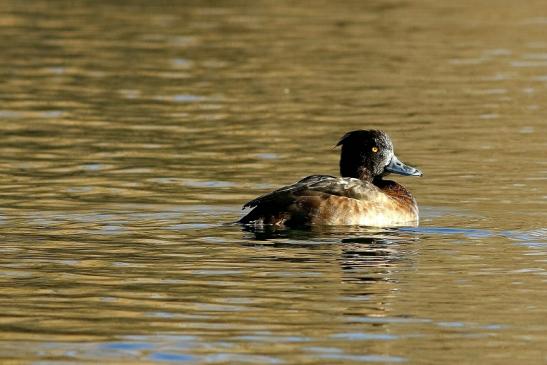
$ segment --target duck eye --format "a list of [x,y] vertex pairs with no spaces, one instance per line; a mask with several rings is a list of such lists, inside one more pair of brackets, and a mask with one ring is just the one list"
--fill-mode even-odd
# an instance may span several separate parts
[[379,151],[378,147],[374,146],[373,148],[372,146],[372,152],[377,153]]

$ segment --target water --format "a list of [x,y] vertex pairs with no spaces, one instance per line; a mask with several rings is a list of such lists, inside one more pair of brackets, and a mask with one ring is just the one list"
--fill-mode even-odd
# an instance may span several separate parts
[[[547,361],[546,220],[546,164],[547,16],[544,1],[448,2],[424,1],[418,4],[392,1],[298,4],[282,1],[123,2],[83,1],[60,2],[7,0],[0,3],[0,72],[2,79],[0,114],[0,287],[0,359],[20,363],[76,363],[353,364],[358,363],[543,364]],[[421,227],[413,229],[319,228],[309,231],[249,232],[229,223],[241,217],[240,205],[257,195],[314,173],[337,174],[338,151],[332,148],[342,134],[356,128],[382,128],[392,136],[399,158],[425,172],[423,178],[398,178],[415,194],[422,211]]]

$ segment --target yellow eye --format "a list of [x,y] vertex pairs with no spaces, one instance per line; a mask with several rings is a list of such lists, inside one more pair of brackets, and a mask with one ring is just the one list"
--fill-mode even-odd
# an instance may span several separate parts
[[373,148],[372,146],[372,152],[377,153],[379,151],[378,147],[374,146]]

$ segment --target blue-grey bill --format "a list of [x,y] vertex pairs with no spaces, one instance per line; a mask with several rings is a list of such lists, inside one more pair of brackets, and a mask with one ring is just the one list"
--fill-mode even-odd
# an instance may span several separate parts
[[385,167],[385,171],[402,175],[409,176],[422,176],[422,172],[419,170],[413,167],[407,165],[403,163],[394,155],[393,156],[389,164]]

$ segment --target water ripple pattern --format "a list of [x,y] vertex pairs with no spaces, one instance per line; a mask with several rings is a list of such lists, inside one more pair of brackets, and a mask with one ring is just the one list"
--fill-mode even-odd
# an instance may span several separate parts
[[[0,74],[2,82],[0,112],[0,363],[73,364],[362,364],[545,364],[547,360],[547,239],[546,182],[547,14],[544,0],[510,1],[407,2],[387,0],[302,3],[287,1],[87,1],[5,0],[0,3]],[[230,223],[241,217],[241,205],[253,197],[312,174],[338,174],[338,151],[333,147],[346,130],[381,127],[391,135],[402,159],[425,172],[421,179],[396,178],[412,191],[421,206],[421,227],[397,230],[347,226],[283,231],[250,231]]]

